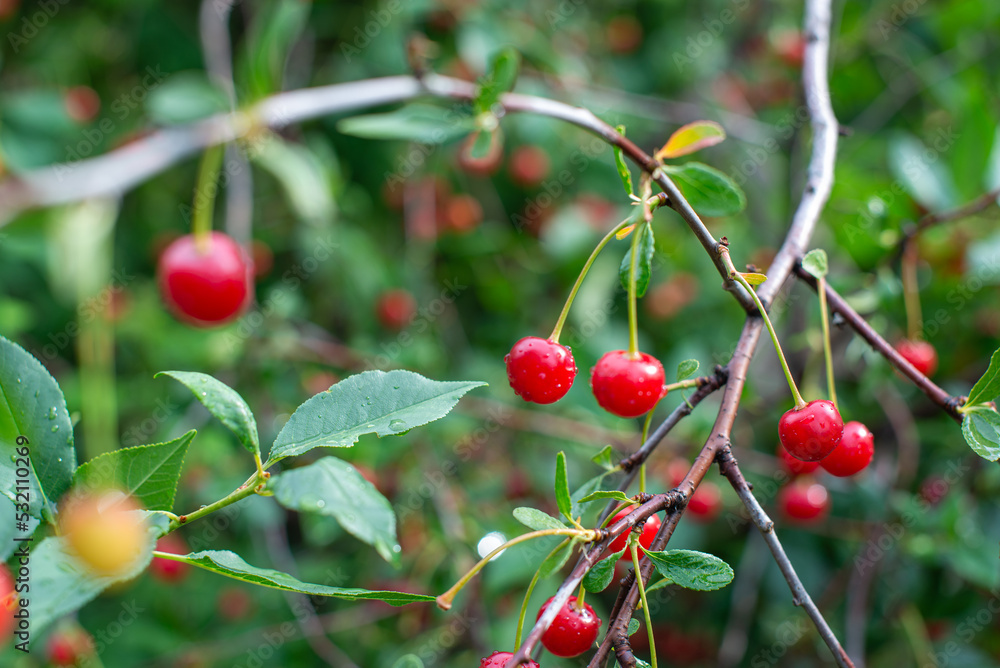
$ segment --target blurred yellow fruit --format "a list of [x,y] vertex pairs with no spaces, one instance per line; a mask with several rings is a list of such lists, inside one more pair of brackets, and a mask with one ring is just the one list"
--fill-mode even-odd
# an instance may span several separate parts
[[118,492],[112,492],[99,495],[76,496],[67,503],[60,516],[60,527],[72,551],[92,570],[101,575],[108,576],[125,573],[141,556],[147,540],[147,533],[140,516],[132,511],[141,509],[135,500]]

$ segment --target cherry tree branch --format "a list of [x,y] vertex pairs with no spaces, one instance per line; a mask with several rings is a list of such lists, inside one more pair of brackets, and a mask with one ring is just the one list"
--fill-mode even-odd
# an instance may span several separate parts
[[997,187],[954,209],[942,212],[932,212],[925,215],[914,224],[905,229],[903,236],[899,242],[895,256],[898,258],[903,252],[906,246],[922,232],[928,228],[936,225],[960,220],[981,212],[1000,202],[1000,187]]
[[[825,281],[827,302],[831,312],[840,314],[850,326],[901,373],[908,378],[936,404],[957,421],[961,422],[962,417],[958,410],[964,399],[960,397],[953,397],[919,371],[896,351],[894,347],[890,344],[831,287],[829,281]],[[796,265],[796,275],[815,290],[818,288],[816,279],[798,265]]]

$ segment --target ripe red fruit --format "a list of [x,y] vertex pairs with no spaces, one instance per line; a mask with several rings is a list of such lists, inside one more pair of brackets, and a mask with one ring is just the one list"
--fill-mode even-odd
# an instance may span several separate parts
[[709,522],[717,517],[722,507],[722,497],[718,486],[711,482],[707,481],[703,481],[695,491],[688,503],[687,510],[691,513],[693,518],[705,522]]
[[777,449],[777,453],[785,469],[793,475],[799,475],[812,473],[820,466],[820,462],[807,462],[799,460],[788,453],[784,448],[779,445]]
[[457,233],[466,233],[476,228],[483,219],[483,210],[478,200],[473,196],[466,194],[459,194],[449,198],[446,202],[442,214],[445,229]]
[[376,315],[381,325],[387,329],[397,331],[407,327],[416,313],[417,308],[416,301],[410,293],[403,289],[394,289],[383,292],[378,298],[376,304]]
[[515,184],[524,187],[531,187],[539,185],[548,175],[550,168],[549,159],[545,151],[534,145],[518,146],[510,155],[508,167],[511,178]]
[[839,444],[829,455],[820,461],[820,465],[833,476],[846,477],[856,474],[868,466],[872,459],[874,451],[874,437],[864,424],[856,421],[851,421],[844,426],[843,435]]
[[504,359],[510,384],[515,393],[524,400],[541,404],[549,404],[559,400],[568,392],[576,376],[577,368],[571,352],[567,347],[553,341],[536,337],[525,337],[518,341]]
[[253,606],[253,599],[244,589],[239,587],[229,587],[221,590],[218,595],[216,602],[216,606],[219,613],[222,618],[228,621],[238,621],[244,619],[252,612]]
[[819,484],[808,480],[800,479],[791,483],[780,490],[778,497],[779,506],[784,514],[789,518],[806,522],[819,521],[828,514],[831,504],[826,488]]
[[[480,668],[504,668],[513,657],[513,653],[507,652],[495,651],[490,655],[481,659]],[[532,659],[521,665],[525,668],[539,668],[539,664]]]
[[[648,549],[660,527],[661,521],[658,515],[652,515],[645,521],[639,539],[639,544],[644,548]],[[615,553],[626,549],[629,532],[626,532],[616,538],[608,547],[609,553]],[[635,509],[634,507],[629,507],[618,512],[608,524],[609,526],[622,519]],[[627,551],[622,555],[621,560],[631,561],[631,554]]]
[[921,373],[928,377],[934,374],[937,368],[938,362],[938,357],[935,348],[930,343],[920,340],[915,341],[911,340],[902,340],[895,347],[897,352]]
[[213,232],[200,245],[193,234],[182,236],[169,245],[160,257],[158,270],[161,295],[165,302],[178,317],[196,326],[209,327],[226,323],[239,315],[252,299],[252,264],[247,254],[234,239],[220,232]]
[[808,462],[820,460],[832,452],[840,441],[843,431],[843,422],[839,412],[832,402],[825,400],[817,400],[808,403],[800,409],[793,408],[785,413],[779,421],[778,432],[781,444],[789,454],[800,460]]
[[[157,579],[167,583],[177,583],[185,578],[190,567],[186,563],[155,556],[150,564],[150,570]],[[184,555],[190,552],[184,540],[178,534],[172,533],[158,539],[155,549],[161,552]]]
[[91,636],[80,628],[65,629],[61,628],[51,634],[48,641],[47,652],[49,662],[57,667],[77,666],[83,658],[93,653],[93,642]]
[[[578,656],[592,647],[597,637],[602,622],[589,604],[584,603],[582,608],[577,606],[577,596],[571,596],[541,638],[541,642],[546,649],[555,656],[566,658]],[[536,619],[540,618],[552,600],[551,597],[540,609]]]
[[0,562],[0,647],[12,636],[15,626],[14,614],[17,607],[17,599],[14,580],[8,568]]
[[664,372],[661,362],[646,353],[632,353],[622,350],[605,353],[591,371],[591,388],[599,405],[612,414],[627,418],[637,417],[650,411],[666,393]]

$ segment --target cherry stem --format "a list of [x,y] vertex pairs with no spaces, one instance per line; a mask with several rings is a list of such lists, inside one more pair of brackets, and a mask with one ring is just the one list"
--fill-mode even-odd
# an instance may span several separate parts
[[631,248],[628,289],[629,344],[629,350],[630,356],[635,356],[638,352],[637,298],[636,274],[638,262],[638,254],[641,238],[645,231],[645,226],[649,224],[648,221],[636,226],[633,232]]
[[826,282],[825,277],[820,276],[817,280],[817,288],[821,312],[822,331],[828,388],[830,399],[839,412],[839,406],[836,395],[833,361],[832,360],[832,350],[829,326],[829,315],[826,296]]
[[[176,518],[171,521],[165,533],[169,533],[193,521],[239,501],[257,492],[259,486],[263,485],[269,475],[265,472],[261,473],[255,472],[244,484],[225,497],[209,505],[204,506],[193,512]],[[184,518],[182,522],[180,517]]]
[[[645,443],[647,440],[649,430],[654,410],[650,410],[647,414],[643,425],[640,443]],[[645,493],[646,487],[646,468],[644,460],[639,469],[639,493],[641,494]]]
[[[526,591],[522,605],[516,631],[514,647],[520,647],[524,623],[526,617],[527,607],[534,588],[540,578],[541,566],[538,567]],[[558,546],[551,551],[543,561],[543,565],[549,558],[551,558],[566,546],[570,539],[566,538]]]
[[206,150],[203,154],[200,163],[193,203],[192,232],[199,250],[204,251],[208,242],[208,236],[212,229],[212,221],[219,174],[221,166],[224,149],[223,145],[217,145]]
[[635,542],[630,542],[629,547],[634,570],[636,583],[640,596],[648,635],[651,658],[650,664],[652,668],[657,668],[657,663],[654,634],[649,611],[645,588],[639,565],[638,548]]
[[719,253],[732,278],[741,284],[751,296],[768,330],[795,402],[796,410],[803,408],[806,404],[795,383],[783,352],[778,338],[767,312],[752,286],[746,280],[735,268],[726,246],[720,244]]
[[626,219],[613,227],[597,245],[584,265],[573,286],[549,338],[553,342],[558,343],[559,338],[568,315],[571,306],[581,286],[583,281],[597,257],[603,249],[616,235],[619,231],[628,225],[630,219]]
[[664,395],[670,391],[695,387],[699,387],[699,382],[703,382],[696,378],[692,378],[665,385],[666,390]]
[[918,254],[917,245],[911,240],[906,245],[901,262],[901,277],[903,285],[904,305],[906,313],[908,338],[913,341],[922,340],[922,317],[917,274]]
[[560,536],[580,537],[587,541],[591,541],[597,539],[597,532],[591,530],[567,529],[549,529],[530,532],[516,537],[496,548],[484,557],[457,582],[448,590],[436,598],[437,606],[443,610],[449,610],[455,597],[468,582],[496,555],[508,548],[526,541],[545,536]]

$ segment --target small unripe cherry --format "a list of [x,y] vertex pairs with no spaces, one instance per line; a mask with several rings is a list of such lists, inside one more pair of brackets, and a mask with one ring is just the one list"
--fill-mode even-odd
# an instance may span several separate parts
[[843,435],[840,442],[832,452],[820,461],[820,465],[829,473],[838,477],[847,477],[855,474],[866,468],[872,460],[874,449],[874,437],[871,431],[862,423],[855,421],[850,421],[844,426]]
[[780,490],[778,496],[778,504],[785,516],[791,519],[809,523],[821,521],[829,512],[831,505],[829,495],[825,487],[809,479],[801,478],[792,482]]
[[85,565],[98,574],[107,576],[123,574],[139,561],[147,544],[147,531],[138,512],[141,508],[135,500],[118,492],[113,491],[100,495],[82,495],[71,498],[66,504],[59,516],[60,529],[70,549]]
[[[578,598],[572,595],[557,614],[552,623],[541,637],[541,643],[549,652],[558,657],[569,658],[582,654],[592,647],[598,635],[602,621],[595,613],[592,607],[586,603],[581,606],[577,606]],[[540,608],[536,620],[542,616],[552,600],[551,598]]]
[[841,439],[843,431],[843,422],[839,412],[832,402],[825,400],[816,400],[808,403],[800,408],[794,408],[786,412],[779,420],[778,432],[780,443],[790,455],[803,461],[818,461],[832,452]]
[[568,392],[576,376],[577,368],[571,352],[568,348],[554,341],[537,337],[525,337],[518,341],[504,359],[510,385],[516,394],[526,401],[542,404],[549,404],[559,400]]

